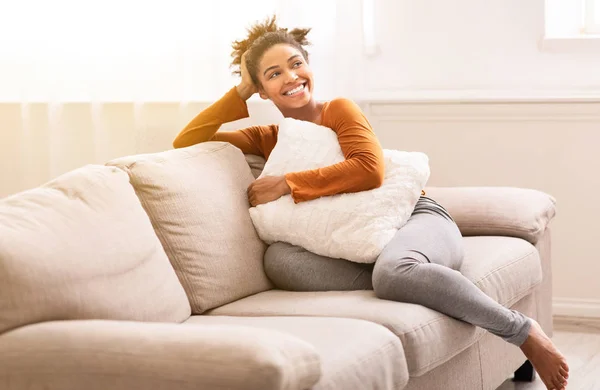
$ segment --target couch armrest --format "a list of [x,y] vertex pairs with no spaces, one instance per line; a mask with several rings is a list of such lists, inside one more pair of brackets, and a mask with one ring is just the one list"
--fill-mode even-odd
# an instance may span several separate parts
[[306,389],[315,384],[321,375],[319,355],[311,345],[290,335],[276,331],[229,325],[188,325],[96,320],[79,321],[56,321],[25,326],[0,335],[0,388],[5,390],[20,389],[73,390],[77,389],[110,390],[154,389]]
[[556,214],[555,199],[551,196],[538,190],[507,187],[429,187],[425,189],[426,195],[434,199],[447,209],[456,222],[463,236],[486,235],[510,236],[525,239],[534,245],[539,240],[549,223]]

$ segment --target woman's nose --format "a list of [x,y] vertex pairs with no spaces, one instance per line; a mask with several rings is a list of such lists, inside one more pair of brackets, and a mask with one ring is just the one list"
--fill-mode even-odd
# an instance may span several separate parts
[[296,72],[288,72],[287,75],[287,80],[286,78],[287,83],[291,83],[296,81],[298,78],[298,76],[294,73]]

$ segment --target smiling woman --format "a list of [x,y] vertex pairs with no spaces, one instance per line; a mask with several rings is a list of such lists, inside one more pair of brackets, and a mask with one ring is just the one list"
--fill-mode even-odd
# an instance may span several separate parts
[[[249,116],[245,101],[255,93],[273,102],[285,117],[329,127],[337,136],[344,160],[322,168],[259,178],[248,187],[248,197],[252,207],[271,202],[289,193],[296,204],[331,195],[371,190],[382,185],[384,178],[383,151],[367,119],[351,100],[339,98],[326,102],[317,102],[313,97],[314,81],[305,46],[308,29],[295,29],[291,31],[278,27],[274,17],[252,27],[246,39],[234,42],[233,65],[238,66],[242,81],[218,101],[197,115],[180,133],[174,141],[174,147],[183,147],[206,141],[230,142],[247,154],[260,155],[268,159],[276,144],[279,132],[277,125],[251,127],[231,132],[216,132],[222,124]],[[399,229],[375,261],[374,268],[365,268],[349,261],[317,255],[301,247],[275,241],[267,250],[264,261],[265,272],[278,288],[301,291],[373,289],[378,298],[422,305],[461,320],[483,328],[504,340],[520,347],[549,389],[563,390],[567,383],[568,366],[564,358],[535,321],[516,311],[506,308],[487,295],[459,271],[464,257],[462,236],[451,215],[433,199],[421,196],[407,222]]]
[[253,183],[248,192],[250,203],[254,206],[272,201],[290,193],[296,203],[336,194],[369,190],[381,185],[384,174],[383,151],[368,121],[356,104],[349,100],[340,98],[325,102],[318,102],[313,96],[314,82],[313,73],[309,64],[309,56],[304,46],[309,44],[306,37],[311,29],[294,29],[290,31],[277,25],[276,18],[272,17],[251,27],[247,38],[233,43],[232,64],[235,68],[234,73],[241,75],[241,82],[218,101],[197,115],[180,133],[173,142],[174,147],[183,147],[206,141],[221,141],[230,142],[245,153],[258,155],[268,158],[277,141],[278,125],[256,126],[231,132],[216,132],[222,124],[250,116],[245,102],[256,93],[272,102],[284,116],[326,126],[335,131],[346,160],[332,166],[308,171],[288,173],[284,176],[263,178]]

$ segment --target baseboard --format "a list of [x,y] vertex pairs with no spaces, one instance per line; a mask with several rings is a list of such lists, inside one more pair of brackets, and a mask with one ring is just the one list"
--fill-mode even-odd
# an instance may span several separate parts
[[553,298],[553,313],[555,316],[566,317],[591,318],[600,318],[600,300],[563,298]]

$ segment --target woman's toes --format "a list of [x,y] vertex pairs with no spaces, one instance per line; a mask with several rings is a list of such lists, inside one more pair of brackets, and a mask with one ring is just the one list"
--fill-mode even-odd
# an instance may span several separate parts
[[560,366],[559,371],[563,378],[568,379],[569,375],[567,370],[566,370],[561,367]]
[[548,389],[552,389],[559,390],[563,387],[562,386],[554,377],[550,377],[547,384],[546,385]]
[[558,374],[560,375],[557,375],[557,378],[564,388],[565,385],[566,387],[567,381],[567,380],[562,374]]
[[557,375],[553,378],[553,382],[557,389],[562,389],[566,386],[567,382],[561,375]]

